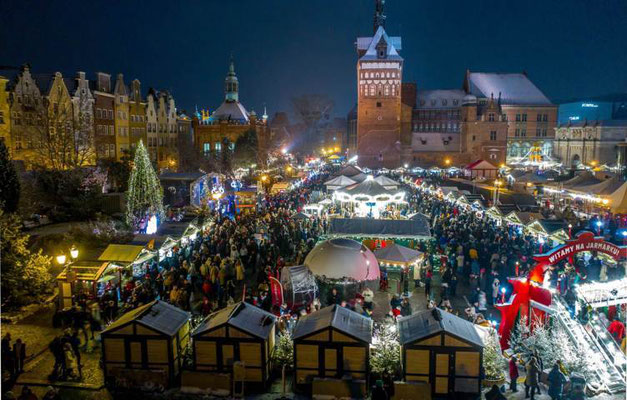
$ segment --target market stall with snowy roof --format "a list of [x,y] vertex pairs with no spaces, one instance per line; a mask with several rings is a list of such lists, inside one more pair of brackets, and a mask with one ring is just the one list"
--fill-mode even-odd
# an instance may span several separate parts
[[353,185],[358,182],[344,175],[340,175],[329,180],[324,183],[328,191],[332,191],[340,189],[347,186]]
[[60,309],[64,309],[73,305],[73,295],[82,292],[92,299],[97,299],[101,293],[100,290],[106,283],[109,279],[119,279],[118,270],[120,269],[114,263],[98,261],[83,261],[79,260],[72,263],[68,268],[64,268],[56,278],[58,286],[58,302]]
[[536,237],[541,241],[546,241],[550,247],[558,244],[563,243],[569,239],[567,228],[568,225],[566,221],[561,219],[557,220],[547,219],[538,219],[533,221],[525,227],[525,231]]
[[369,348],[372,341],[373,320],[339,305],[332,305],[304,316],[299,319],[293,331],[295,382],[298,385],[310,384],[314,378],[349,378],[355,380],[367,380],[369,372]]
[[198,371],[207,371],[207,373],[222,373],[233,374],[233,363],[242,362],[245,367],[245,374],[244,381],[266,384],[270,376],[270,359],[275,343],[275,336],[276,316],[248,303],[239,302],[209,315],[192,333],[194,369]]
[[484,345],[473,323],[438,308],[419,311],[409,316],[399,318],[397,323],[401,347],[401,359],[403,376],[405,381],[424,381],[430,383],[433,396],[437,398],[446,398],[454,393],[463,393],[479,395],[481,391],[483,352]]
[[392,242],[379,249],[375,250],[374,254],[379,262],[380,266],[393,267],[412,268],[418,266],[422,261],[424,257],[424,253]]
[[354,240],[342,238],[336,238],[320,242],[312,249],[304,260],[304,264],[316,278],[322,299],[326,298],[327,293],[331,291],[334,287],[340,290],[345,298],[352,298],[367,287],[373,290],[378,288],[380,276],[379,266],[375,256],[367,247]]
[[381,185],[386,189],[391,190],[397,190],[400,185],[398,182],[390,178],[385,175],[377,175],[373,180]]
[[104,329],[101,334],[103,358],[102,359],[105,381],[119,388],[135,388],[139,387],[154,388],[161,386],[166,388],[174,384],[181,371],[185,351],[189,343],[190,323],[190,314],[163,301],[156,300],[127,312]]
[[150,261],[158,257],[158,252],[148,249],[143,245],[119,244],[109,244],[98,258],[98,261],[105,261],[112,262],[124,268],[124,269],[132,271],[133,276],[140,276],[145,272],[142,268],[143,263]]

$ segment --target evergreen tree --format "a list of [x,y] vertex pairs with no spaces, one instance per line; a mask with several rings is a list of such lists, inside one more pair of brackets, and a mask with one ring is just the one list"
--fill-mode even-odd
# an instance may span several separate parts
[[17,211],[20,194],[20,184],[17,173],[9,156],[8,150],[3,141],[0,141],[0,182],[2,183],[0,186],[0,206],[5,212],[10,213]]
[[530,332],[527,322],[527,316],[521,316],[519,312],[511,332],[510,337],[508,341],[509,347],[514,354],[524,353],[528,352],[524,344],[524,340],[528,337]]
[[139,227],[139,222],[144,218],[149,217],[154,215],[160,218],[164,215],[163,200],[163,189],[155,172],[152,166],[147,152],[141,140],[137,146],[128,185],[126,219],[127,223],[135,228]]
[[370,367],[372,372],[382,375],[387,375],[393,377],[397,377],[400,370],[400,355],[401,351],[398,333],[395,324],[383,324],[376,328],[373,337],[373,343],[371,347]]
[[286,331],[280,333],[272,357],[274,364],[275,365],[280,368],[286,367],[287,368],[292,368],[294,360],[293,351],[293,341],[290,333],[286,329]]
[[15,214],[6,214],[0,209],[0,235],[1,239],[0,253],[2,257],[1,268],[1,288],[3,305],[18,306],[29,304],[38,301],[45,294],[50,292],[52,281],[49,271],[52,259],[42,253],[41,249],[36,253],[32,253],[28,248],[29,235],[23,233],[20,218]]
[[484,341],[483,360],[483,364],[486,378],[496,380],[504,377],[504,373],[507,363],[502,353],[496,332],[493,329]]

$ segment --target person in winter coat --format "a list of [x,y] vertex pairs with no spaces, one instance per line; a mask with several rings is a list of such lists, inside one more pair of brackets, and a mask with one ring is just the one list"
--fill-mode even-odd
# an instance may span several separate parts
[[245,271],[242,263],[238,261],[235,268],[236,275],[236,279],[238,283],[241,283],[245,278]]
[[539,373],[540,371],[535,357],[532,357],[526,367],[526,372],[527,374],[525,380],[525,398],[529,398],[529,392],[531,388],[531,399],[533,400],[535,398],[535,394],[539,379]]
[[501,392],[499,388],[495,383],[490,390],[490,391],[486,392],[485,395],[485,399],[488,400],[506,400],[506,398]]
[[519,376],[518,365],[517,365],[515,356],[512,356],[509,361],[509,366],[510,386],[510,390],[513,392],[517,392],[517,380]]
[[402,301],[401,304],[401,308],[400,312],[401,316],[409,316],[412,314],[412,310],[411,305],[409,301],[409,298],[405,297]]
[[496,278],[493,280],[492,287],[492,303],[493,305],[497,304],[497,302],[499,294],[499,290],[500,282],[498,278]]
[[549,386],[548,393],[552,400],[560,400],[562,397],[563,387],[567,380],[565,375],[560,371],[559,363],[555,363],[548,376],[548,380]]

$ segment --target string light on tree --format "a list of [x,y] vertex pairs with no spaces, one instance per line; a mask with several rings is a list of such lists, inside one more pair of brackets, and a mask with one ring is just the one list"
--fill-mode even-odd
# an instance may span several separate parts
[[127,223],[138,230],[143,219],[147,225],[155,225],[164,214],[163,202],[163,189],[155,172],[150,161],[148,154],[141,139],[137,146],[128,185],[126,219]]

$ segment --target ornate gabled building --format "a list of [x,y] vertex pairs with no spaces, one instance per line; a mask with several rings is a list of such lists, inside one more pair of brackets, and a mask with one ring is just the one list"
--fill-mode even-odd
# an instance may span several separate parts
[[266,112],[259,119],[255,111],[248,112],[244,106],[239,100],[239,81],[236,74],[233,60],[231,59],[224,86],[225,97],[223,102],[212,114],[205,111],[197,112],[192,121],[195,148],[206,155],[218,153],[223,150],[222,146],[226,138],[232,147],[240,136],[251,130],[256,131],[259,149],[259,155],[264,157],[257,162],[263,163],[266,158],[263,151],[269,131]]
[[11,133],[11,120],[10,115],[11,109],[9,99],[10,95],[9,88],[9,79],[0,75],[0,139],[6,146],[11,155],[13,150],[12,148],[10,131]]
[[507,155],[518,156],[534,146],[550,156],[557,111],[557,107],[530,81],[525,73],[506,74],[467,72],[461,89],[426,90],[413,83],[401,82],[405,62],[399,54],[402,38],[388,36],[385,30],[384,0],[375,0],[374,36],[357,38],[357,112],[351,111],[348,115],[348,130],[345,142],[350,153],[356,149],[360,165],[371,167],[397,167],[403,164],[418,165],[459,165],[483,158],[494,164],[505,163]]
[[115,99],[112,92],[110,75],[99,71],[96,75],[96,80],[91,82],[92,91],[94,99],[94,115],[95,141],[96,153],[99,160],[117,160],[115,125]]
[[130,154],[129,127],[129,90],[123,79],[123,74],[119,73],[117,76],[115,87],[113,92],[115,100],[115,132],[117,153],[117,159],[119,162],[125,154]]
[[146,123],[146,104],[143,100],[141,90],[141,82],[136,78],[131,84],[129,96],[129,127],[130,133],[129,140],[131,148],[135,148],[140,140],[147,146]]

